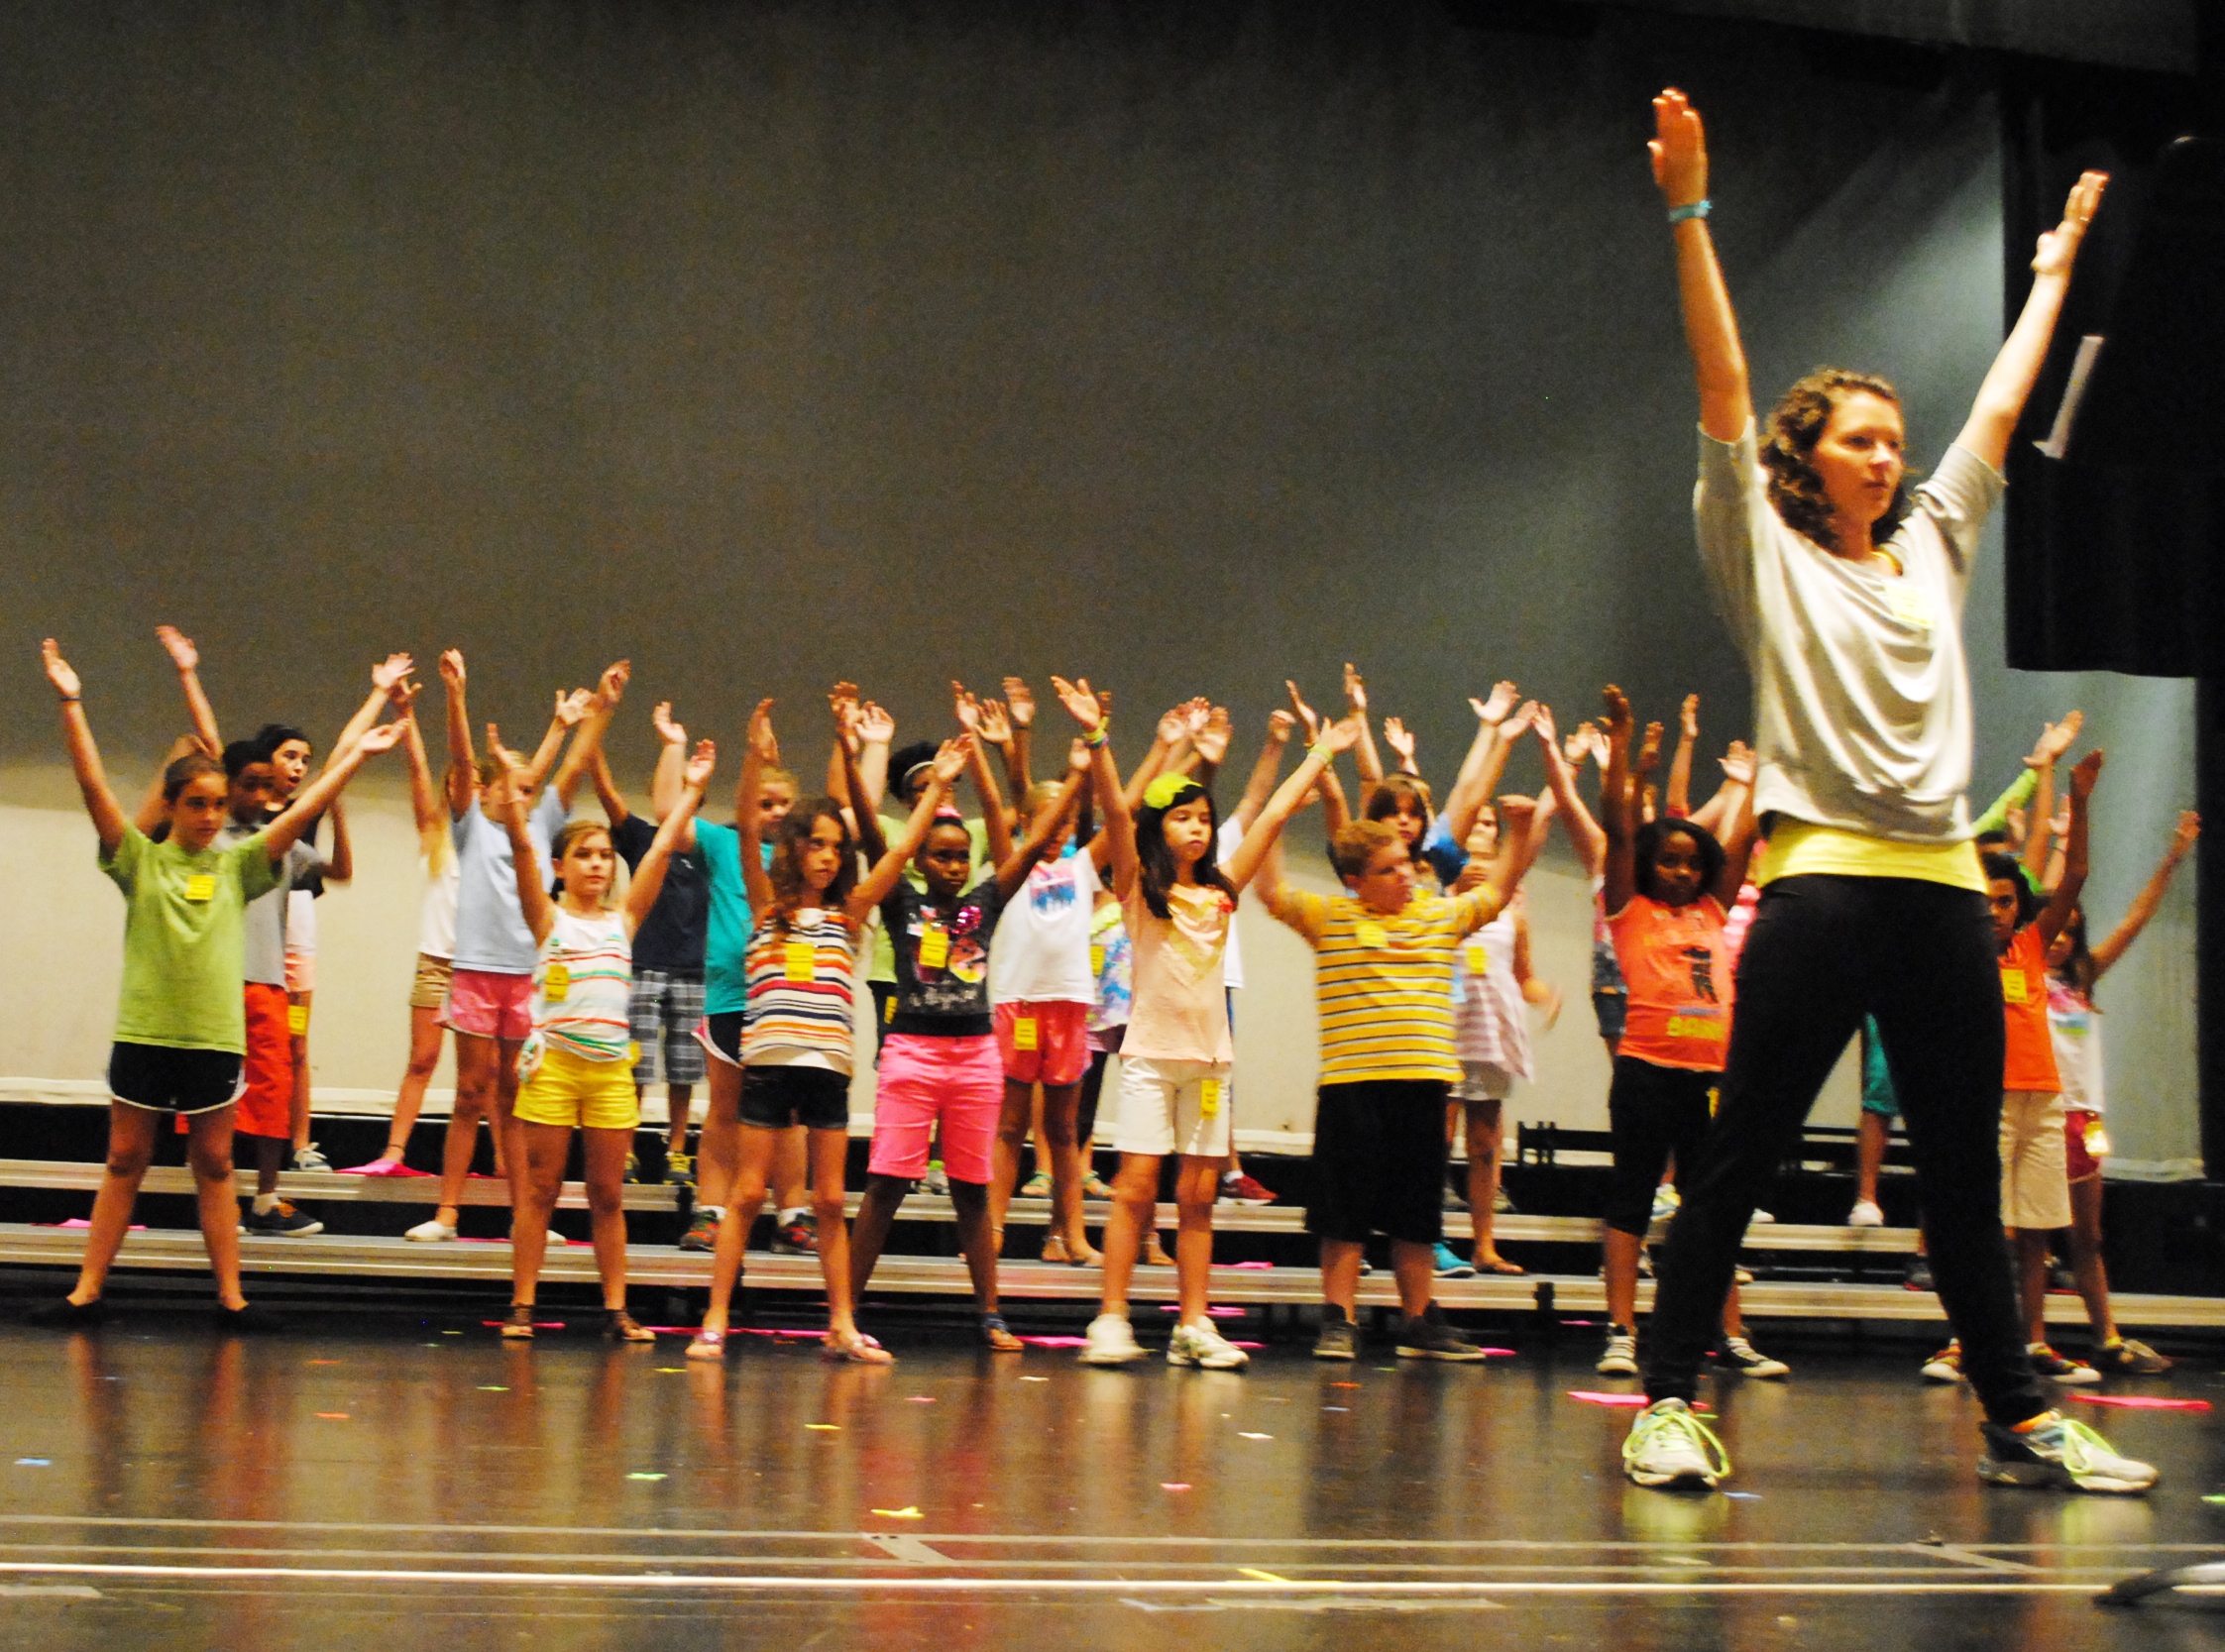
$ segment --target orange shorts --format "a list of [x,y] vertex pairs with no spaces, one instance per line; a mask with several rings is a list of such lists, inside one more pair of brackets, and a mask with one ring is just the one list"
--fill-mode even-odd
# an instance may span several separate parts
[[1088,1065],[1090,1055],[1085,1025],[1091,1006],[1077,1002],[1056,1001],[1015,1002],[995,1006],[994,1027],[1006,1078],[1013,1082],[1058,1086],[1078,1084]]
[[294,1075],[288,994],[283,987],[259,983],[245,984],[246,1038],[242,1090],[234,1123],[237,1134],[290,1139]]

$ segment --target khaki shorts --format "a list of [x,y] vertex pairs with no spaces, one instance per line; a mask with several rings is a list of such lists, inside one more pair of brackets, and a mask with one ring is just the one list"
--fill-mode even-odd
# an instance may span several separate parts
[[454,971],[453,959],[420,952],[417,958],[408,1004],[411,1009],[441,1010],[445,1006],[449,983]]
[[2065,1127],[2067,1110],[2060,1092],[2005,1091],[2000,1125],[2001,1214],[2005,1228],[2037,1231],[2070,1227],[2072,1220],[2068,1183]]

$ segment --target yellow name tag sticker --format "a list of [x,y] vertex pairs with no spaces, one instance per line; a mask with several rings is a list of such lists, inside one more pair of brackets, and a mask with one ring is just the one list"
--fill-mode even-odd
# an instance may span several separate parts
[[1889,608],[1896,619],[1916,629],[1930,629],[1933,623],[1932,606],[1926,592],[1902,582],[1896,582],[1887,588],[1886,596]]
[[543,996],[546,1001],[559,1002],[567,999],[570,985],[570,975],[568,965],[560,962],[552,962],[545,967],[543,982]]
[[1092,975],[1102,975],[1105,966],[1106,956],[1106,947],[1101,943],[1093,943],[1090,948],[1090,966]]
[[1222,1099],[1223,1081],[1217,1078],[1208,1077],[1200,1080],[1200,1118],[1209,1120],[1217,1117],[1221,1107]]
[[1723,1022],[1718,1018],[1694,1015],[1672,1015],[1668,1022],[1668,1036],[1673,1039],[1721,1042],[1726,1036]]
[[1464,961],[1469,974],[1481,976],[1489,973],[1489,953],[1485,944],[1478,941],[1468,941],[1464,947]]
[[948,930],[940,925],[930,924],[923,929],[918,949],[918,963],[920,967],[938,969],[946,968],[950,947],[950,936]]
[[212,900],[216,891],[216,876],[209,873],[190,874],[184,883],[183,897],[186,901],[194,903],[206,903]]
[[2023,968],[2003,966],[2001,970],[2002,993],[2005,1004],[2020,1005],[2030,1002],[2027,979]]
[[629,1066],[640,1064],[640,1046],[638,1043],[629,1041],[627,1047],[626,1061]]
[[1360,946],[1371,949],[1387,949],[1390,944],[1388,933],[1382,924],[1371,921],[1363,921],[1356,926],[1356,938]]
[[1038,1020],[1032,1017],[1016,1017],[1013,1024],[1013,1044],[1016,1051],[1033,1051],[1039,1048]]
[[786,942],[784,949],[784,973],[786,981],[793,983],[808,983],[814,981],[816,974],[816,957],[811,941],[798,939]]
[[289,1005],[287,1018],[289,1034],[297,1038],[306,1035],[309,1023],[309,1011],[307,1006],[298,1004]]
[[2095,1116],[2087,1122],[2083,1135],[2084,1145],[2089,1155],[2097,1158],[2109,1156],[2111,1149],[2107,1133],[2100,1118]]

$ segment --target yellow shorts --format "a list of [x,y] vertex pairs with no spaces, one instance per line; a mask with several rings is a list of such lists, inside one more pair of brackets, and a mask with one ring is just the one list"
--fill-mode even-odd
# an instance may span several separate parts
[[639,1124],[638,1101],[628,1061],[593,1061],[561,1048],[549,1047],[543,1051],[536,1070],[519,1088],[514,1115],[522,1123],[564,1127],[632,1130]]

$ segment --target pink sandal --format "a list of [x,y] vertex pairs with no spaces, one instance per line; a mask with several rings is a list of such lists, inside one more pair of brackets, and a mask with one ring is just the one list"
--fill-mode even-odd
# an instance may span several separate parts
[[875,1339],[862,1333],[853,1332],[845,1339],[839,1338],[836,1333],[829,1332],[823,1341],[823,1357],[830,1360],[867,1365],[889,1365],[894,1363],[893,1356],[886,1352]]
[[724,1354],[725,1332],[700,1329],[685,1351],[685,1357],[690,1360],[703,1361],[723,1361]]

